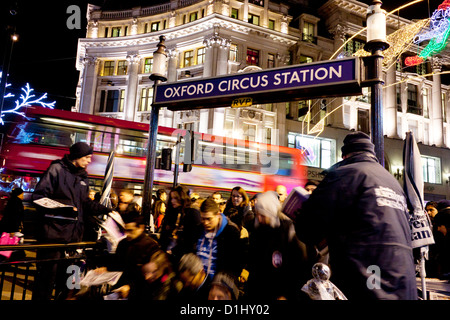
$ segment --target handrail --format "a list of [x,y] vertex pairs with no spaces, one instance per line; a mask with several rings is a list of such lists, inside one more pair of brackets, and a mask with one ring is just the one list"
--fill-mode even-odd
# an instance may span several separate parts
[[42,249],[65,248],[77,248],[94,246],[98,244],[97,242],[91,242],[85,241],[87,242],[65,243],[51,243],[35,244],[25,245],[21,244],[15,245],[0,245],[0,251],[17,250],[27,250]]

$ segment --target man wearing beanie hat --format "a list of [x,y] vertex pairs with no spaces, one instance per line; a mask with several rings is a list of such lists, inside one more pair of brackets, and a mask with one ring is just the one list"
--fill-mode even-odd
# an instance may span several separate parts
[[298,239],[295,233],[293,222],[281,214],[281,205],[276,192],[269,191],[258,195],[255,207],[254,230],[250,233],[249,246],[249,254],[247,268],[249,273],[247,285],[247,294],[249,299],[256,300],[262,299],[269,300],[285,299],[295,301],[303,297],[299,289],[310,277],[310,268],[306,262],[306,248]]
[[[297,236],[308,245],[315,245],[320,250],[328,244],[330,266],[332,273],[331,281],[351,300],[392,299],[417,300],[417,292],[414,263],[411,244],[411,234],[406,199],[402,188],[396,179],[384,168],[379,164],[374,152],[374,147],[369,136],[359,131],[346,136],[341,150],[343,160],[330,168],[323,180],[301,207],[295,219]],[[377,285],[369,285],[375,276],[378,280]],[[373,266],[378,267],[379,273],[373,274]]]
[[[33,200],[48,198],[70,206],[69,208],[51,209],[37,205],[38,218],[38,230],[37,241],[44,243],[62,243],[79,242],[83,240],[84,231],[88,213],[94,213],[98,215],[107,215],[111,210],[89,198],[89,182],[86,170],[92,158],[93,149],[84,142],[78,142],[70,147],[69,152],[61,159],[53,161],[36,186],[33,196]],[[50,300],[53,284],[57,281],[65,282],[67,278],[56,280],[56,264],[51,265],[38,264],[38,270],[33,293],[33,299]],[[37,259],[58,259],[64,257],[64,252],[57,250],[39,250]]]

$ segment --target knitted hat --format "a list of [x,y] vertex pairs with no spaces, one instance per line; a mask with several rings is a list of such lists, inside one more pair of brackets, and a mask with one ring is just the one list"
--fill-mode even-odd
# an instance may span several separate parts
[[438,201],[436,209],[439,211],[440,211],[448,207],[450,207],[450,200],[447,200],[443,199]]
[[371,141],[369,136],[362,132],[356,132],[347,135],[344,140],[344,144],[341,149],[342,153],[342,157],[351,153],[356,152],[364,151],[369,152],[375,156],[374,145]]
[[91,147],[87,144],[83,142],[77,142],[70,147],[70,152],[69,156],[68,156],[70,160],[75,160],[84,157],[88,155],[93,154],[93,148]]

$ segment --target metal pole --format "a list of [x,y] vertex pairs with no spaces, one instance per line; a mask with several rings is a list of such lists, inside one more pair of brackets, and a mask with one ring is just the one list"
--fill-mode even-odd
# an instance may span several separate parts
[[384,82],[382,78],[382,63],[383,57],[381,48],[375,48],[372,50],[373,64],[373,76],[374,82],[371,89],[371,135],[372,141],[375,146],[375,152],[380,164],[384,167],[385,163],[384,158],[384,145],[383,122],[383,86]]
[[181,146],[181,135],[179,132],[177,136],[176,151],[175,161],[174,176],[173,185],[174,189],[176,187],[178,183],[179,167],[180,148]]
[[10,67],[10,63],[14,44],[15,41],[12,38],[13,33],[7,32],[7,46],[5,49],[5,54],[3,63],[2,68],[2,74],[0,88],[0,115],[2,114],[3,110],[4,102],[4,98],[6,91],[7,80]]

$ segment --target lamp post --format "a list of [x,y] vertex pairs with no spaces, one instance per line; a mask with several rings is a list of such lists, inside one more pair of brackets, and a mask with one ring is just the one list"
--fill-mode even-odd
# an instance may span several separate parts
[[390,46],[386,40],[386,11],[381,9],[381,0],[374,0],[368,8],[366,19],[367,19],[367,42],[364,48],[367,51],[371,52],[371,56],[364,59],[370,63],[368,69],[368,81],[371,85],[371,139],[375,146],[375,153],[380,163],[384,168],[384,146],[383,123],[383,110],[382,95],[383,97],[382,87],[384,83],[382,76],[382,63],[383,57],[382,52]]
[[[149,226],[150,223],[151,205],[154,175],[156,156],[156,149],[158,125],[158,120],[160,107],[155,105],[152,103],[147,151],[146,171],[145,171],[143,195],[143,206],[142,211],[147,220]],[[163,81],[167,81],[167,77],[165,76],[166,70],[166,60],[167,56],[165,52],[165,36],[159,36],[160,41],[157,45],[158,49],[153,53],[153,62],[152,73],[149,78],[154,81],[153,88],[153,102],[154,100],[157,85]]]
[[[13,31],[7,30],[7,38],[4,59],[1,72],[0,91],[0,117],[3,111],[4,102],[4,98],[6,91],[7,80],[9,72],[10,64],[14,43],[18,41],[19,39],[18,35]],[[7,29],[12,29],[11,27]]]

